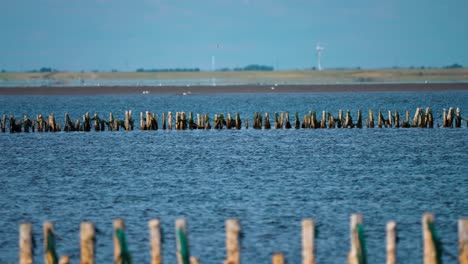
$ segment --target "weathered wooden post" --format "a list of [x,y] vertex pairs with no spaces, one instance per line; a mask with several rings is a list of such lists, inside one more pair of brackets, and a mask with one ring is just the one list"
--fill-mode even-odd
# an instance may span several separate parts
[[281,112],[280,119],[280,125],[279,123],[281,129],[282,128],[284,127],[284,117],[285,113],[283,112]]
[[[271,125],[269,120],[269,116],[268,112],[265,112],[264,124],[264,128],[267,129],[271,129]],[[277,128],[276,126],[277,129],[279,124],[278,125],[277,115],[278,117],[277,113],[275,113],[276,124]]]
[[210,119],[208,114],[205,114],[205,129],[209,130],[210,129],[211,129]]
[[380,108],[378,111],[378,119],[377,124],[378,128],[382,128],[383,126],[383,116]]
[[77,119],[75,123],[76,132],[77,131],[83,131],[83,130],[80,124],[80,119]]
[[197,129],[201,129],[202,127],[202,122],[201,117],[199,113],[198,112],[196,116],[197,118]]
[[16,128],[16,123],[15,119],[13,115],[10,115],[9,120],[9,132],[11,133],[15,133],[17,129]]
[[126,240],[125,231],[124,233],[125,228],[123,219],[118,218],[113,221],[114,233],[113,237],[114,241],[114,263],[117,264],[128,264],[132,263],[130,253],[128,249],[128,245]]
[[425,125],[429,128],[433,128],[433,115],[431,110],[432,109],[428,107],[426,108],[425,121]]
[[342,128],[344,123],[343,112],[343,110],[341,109],[339,109],[337,124],[338,129],[339,128]]
[[285,112],[285,129],[290,129],[292,128],[289,118],[289,113],[287,112]]
[[32,229],[32,225],[29,223],[22,223],[24,224],[20,224],[19,239],[19,264],[32,264],[33,262],[33,248]]
[[450,107],[448,112],[447,119],[447,123],[448,127],[453,128],[454,111],[454,108],[452,107]]
[[304,219],[302,222],[302,264],[315,264],[315,224],[313,220],[311,219]]
[[193,256],[191,256],[190,259],[190,264],[199,264],[199,261],[197,257]]
[[[188,124],[189,123],[188,127],[190,130],[197,129],[197,126],[194,121],[193,116],[193,112],[189,112],[189,120]],[[230,118],[230,116],[228,113],[228,118]]]
[[396,264],[396,244],[397,240],[396,231],[396,222],[392,221],[391,221],[387,223],[386,228],[386,234],[387,232],[386,241],[386,251],[387,255],[386,260],[386,264]]
[[59,264],[70,264],[70,257],[65,255],[61,257],[58,263]]
[[125,111],[125,130],[128,131],[130,130],[130,116],[129,111]]
[[228,112],[227,117],[226,123],[226,127],[227,129],[231,129],[232,127],[232,120],[230,112]]
[[350,110],[347,110],[346,117],[344,125],[344,128],[354,128],[354,125],[351,114],[350,115]]
[[45,222],[43,227],[44,249],[45,264],[56,264],[58,261],[58,257],[56,252],[55,237],[55,233],[53,229],[53,224],[50,222]]
[[393,126],[393,117],[391,111],[392,110],[388,110],[388,124],[391,129]]
[[274,253],[272,257],[272,264],[283,264],[285,263],[284,256],[282,253]]
[[399,114],[397,108],[395,111],[395,120],[394,124],[395,122],[394,126],[395,128],[399,128],[400,127]]
[[460,219],[458,223],[459,239],[459,263],[462,264],[468,264],[468,218],[464,218],[466,219]]
[[334,128],[336,127],[335,122],[334,116],[329,112],[328,113],[328,128]]
[[143,112],[140,112],[140,130],[146,130],[145,121],[143,116]]
[[294,127],[295,129],[299,129],[301,127],[299,119],[299,115],[297,111],[295,114]]
[[30,128],[32,124],[31,119],[30,121],[27,115],[24,115],[24,123],[23,121],[24,127],[24,132],[29,133]]
[[88,113],[87,111],[83,117],[83,131],[88,132],[90,132],[91,131],[91,127],[89,115],[89,111]]
[[1,132],[4,133],[6,132],[6,121],[7,117],[5,113],[2,118],[1,125]]
[[362,118],[361,111],[362,110],[358,109],[357,117],[356,126],[357,128],[361,128],[363,127],[362,122]]
[[461,124],[462,120],[460,108],[458,106],[456,109],[455,123],[455,127],[457,128],[461,128]]
[[240,230],[241,232],[239,221],[236,219],[228,219],[225,224],[226,226],[226,259],[224,263],[225,264],[240,264],[240,244],[239,240]]
[[369,109],[369,123],[368,128],[374,128],[374,120],[373,113],[372,109]]
[[101,131],[100,124],[100,119],[97,113],[95,113],[93,118],[94,122],[94,128],[96,132],[97,132]]
[[425,213],[422,218],[423,236],[423,253],[424,259],[423,264],[437,264],[441,263],[441,258],[440,253],[437,247],[440,242],[438,239],[435,229],[434,222],[434,216],[429,213]]
[[162,115],[162,129],[165,130],[166,130],[167,126],[166,123],[166,119],[165,112],[163,112]]
[[415,114],[413,118],[413,125],[411,126],[416,127],[418,127],[419,126],[418,121],[419,115],[420,117],[421,108],[418,107],[416,110]]
[[304,128],[308,128],[310,127],[310,123],[309,125],[308,120],[310,120],[308,116],[306,115],[304,115],[302,121],[302,123],[301,127]]
[[177,219],[175,224],[176,226],[176,234],[177,252],[177,256],[178,264],[189,264],[190,262],[190,255],[188,237],[187,233],[186,220],[184,219]]
[[364,231],[362,223],[362,214],[353,214],[351,217],[351,248],[348,257],[348,264],[363,264],[367,263],[366,258],[366,254],[364,240]]
[[[275,112],[275,129],[279,129],[281,128],[279,119],[278,114],[279,113]],[[266,129],[267,123],[267,121],[269,125],[269,120],[266,119],[267,117],[267,112],[265,115],[265,127]]]
[[68,113],[69,112],[65,113],[65,121],[64,130],[65,132],[69,132],[73,131],[72,126],[73,128],[73,124],[70,120],[70,118]]
[[150,235],[150,245],[151,251],[150,249],[151,259],[151,264],[162,264],[162,249],[161,251],[162,243],[162,238],[160,226],[160,221],[157,219],[153,219],[148,222],[149,231]]
[[168,130],[172,130],[172,112],[168,112]]
[[80,226],[80,264],[95,264],[95,228],[93,223],[89,222],[83,222]]
[[442,126],[445,127],[443,128],[448,127],[447,112],[445,108],[443,110],[442,120],[443,118]]
[[322,118],[320,124],[320,128],[325,128],[327,127],[326,120],[326,111],[322,111]]
[[236,129],[240,130],[242,126],[242,122],[240,116],[238,112],[236,112],[236,125],[235,123]]
[[114,129],[114,119],[112,111],[111,113],[110,111],[109,116],[108,129],[109,131],[113,131]]

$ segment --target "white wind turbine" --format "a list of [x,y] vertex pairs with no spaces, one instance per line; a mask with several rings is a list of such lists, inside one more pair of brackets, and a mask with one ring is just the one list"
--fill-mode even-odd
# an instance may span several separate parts
[[317,58],[317,68],[320,72],[322,70],[321,61],[321,57],[324,50],[324,48],[322,45],[321,47],[319,43],[318,42],[316,46]]

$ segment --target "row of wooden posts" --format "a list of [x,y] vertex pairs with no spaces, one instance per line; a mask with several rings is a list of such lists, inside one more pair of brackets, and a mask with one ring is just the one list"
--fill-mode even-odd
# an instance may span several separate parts
[[[440,239],[435,229],[434,215],[427,213],[422,216],[423,264],[440,264],[443,252]],[[348,264],[367,264],[365,238],[363,226],[363,217],[359,214],[352,214],[350,224],[350,250],[348,254]],[[230,219],[225,222],[226,234],[226,258],[223,264],[240,264],[241,260],[240,256],[241,252],[240,235],[241,228],[238,219]],[[200,261],[190,253],[186,219],[177,219],[175,223],[176,241],[176,255],[178,264],[196,264]],[[117,219],[113,221],[114,263],[119,264],[132,264],[132,258],[128,248],[123,219]],[[95,264],[95,226],[89,222],[82,222],[80,229],[80,264]],[[315,244],[316,228],[314,220],[305,218],[302,222],[302,264],[315,264]],[[59,259],[56,250],[55,231],[51,222],[45,222],[43,228],[45,264],[67,264],[71,262],[68,256],[63,256]],[[32,224],[25,223],[20,225],[19,244],[20,264],[33,264],[33,253]],[[162,236],[159,219],[153,219],[148,222],[150,241],[151,264],[162,264]],[[393,264],[397,263],[397,224],[393,221],[389,221],[386,227],[386,264]],[[459,264],[468,264],[468,219],[460,219],[458,224],[459,234]],[[272,264],[282,264],[286,262],[283,253],[274,253],[272,257]]]
[[[356,122],[354,123],[349,109],[344,116],[343,110],[339,110],[337,118],[330,112],[322,111],[320,120],[317,119],[317,114],[314,110],[304,115],[301,122],[297,111],[292,124],[288,112],[274,113],[274,128],[278,129],[303,128],[363,128],[362,112],[358,109]],[[191,111],[187,116],[185,112],[176,112],[174,120],[172,112],[162,113],[161,126],[162,130],[210,129],[242,129],[242,121],[238,112],[233,117],[229,112],[226,117],[222,114],[214,114],[214,122],[212,128],[208,114],[196,114],[196,121]],[[131,110],[125,112],[124,120],[115,119],[112,112],[109,115],[109,120],[103,120],[96,112],[92,118],[88,111],[81,120],[71,121],[69,114],[65,113],[63,131],[67,132],[78,131],[90,132],[94,127],[94,131],[105,131],[106,127],[110,131],[117,131],[121,129],[128,131],[133,130],[135,125]],[[393,113],[389,111],[386,119],[381,110],[378,110],[376,125],[373,111],[369,109],[369,114],[364,124],[368,128],[381,127],[407,128],[411,127],[428,128],[434,128],[434,117],[429,107],[424,110],[418,107],[411,123],[409,111],[406,111],[405,119],[401,121],[398,109]],[[25,114],[23,119],[16,120],[13,115],[3,115],[1,122],[1,131],[6,132],[8,126],[10,133],[29,132],[43,132],[57,132],[62,131],[62,127],[56,120],[53,113],[46,118],[42,115],[37,115],[35,120],[31,120]],[[436,124],[437,127],[458,128],[462,126],[462,118],[460,108],[455,109],[451,106],[448,111],[444,109],[442,115],[442,124]],[[140,130],[159,130],[159,125],[155,113],[145,112],[140,112]],[[263,114],[255,111],[253,119],[253,129],[272,129],[268,112]],[[245,118],[244,123],[245,129],[249,128],[249,120]],[[466,122],[468,128],[468,118]]]

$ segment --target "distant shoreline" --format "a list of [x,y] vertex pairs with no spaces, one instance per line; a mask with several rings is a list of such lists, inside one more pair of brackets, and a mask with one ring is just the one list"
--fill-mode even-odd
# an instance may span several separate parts
[[276,86],[268,85],[234,85],[212,86],[92,86],[60,87],[6,87],[0,88],[0,96],[7,96],[49,95],[108,95],[131,94],[166,94],[179,95],[202,94],[250,93],[302,93],[325,92],[394,92],[413,91],[417,92],[438,91],[453,91],[468,90],[468,83],[405,83],[389,84],[323,84],[301,85],[280,85]]

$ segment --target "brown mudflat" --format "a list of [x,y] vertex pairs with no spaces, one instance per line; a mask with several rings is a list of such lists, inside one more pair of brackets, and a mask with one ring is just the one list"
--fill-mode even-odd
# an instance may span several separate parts
[[8,87],[0,88],[0,95],[88,95],[111,94],[141,94],[146,91],[150,94],[207,94],[230,93],[296,93],[319,92],[368,92],[391,91],[439,91],[468,90],[468,83],[421,83],[401,84],[323,84],[301,85],[281,85],[277,86],[263,85],[237,85],[215,86],[116,86],[88,86],[66,87]]

